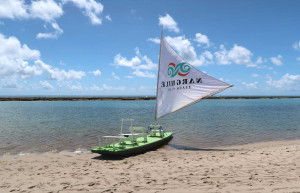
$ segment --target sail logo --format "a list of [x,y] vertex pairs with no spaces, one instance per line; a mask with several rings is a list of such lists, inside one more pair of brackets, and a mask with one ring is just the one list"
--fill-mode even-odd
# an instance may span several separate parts
[[190,70],[190,66],[184,62],[182,63],[180,63],[176,65],[173,63],[169,63],[168,68],[168,75],[172,78],[176,76],[177,74],[182,77],[187,75],[188,73],[189,75]]

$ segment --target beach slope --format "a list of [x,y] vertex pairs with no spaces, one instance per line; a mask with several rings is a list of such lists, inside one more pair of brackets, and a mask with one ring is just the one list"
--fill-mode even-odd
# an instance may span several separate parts
[[295,193],[300,191],[300,140],[288,141],[270,142],[222,148],[191,150],[166,150],[162,149],[135,156],[122,159],[115,159],[104,157],[89,153],[79,154],[69,152],[34,154],[20,156],[8,155],[0,157],[0,192],[115,192],[209,192],[291,192]]

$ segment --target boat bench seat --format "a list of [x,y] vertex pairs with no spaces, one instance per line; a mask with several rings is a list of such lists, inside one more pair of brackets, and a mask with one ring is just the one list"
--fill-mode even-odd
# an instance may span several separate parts
[[164,133],[164,132],[161,125],[151,124],[150,126],[149,124],[148,131],[150,134],[150,136],[155,137],[158,132],[159,134],[160,135],[158,136],[163,137]]
[[137,137],[139,137],[139,134],[133,134],[131,133],[127,134],[123,133],[121,134],[120,135],[120,136],[124,136],[124,138],[122,138],[121,143],[125,144],[126,141],[129,141],[133,143],[137,143],[136,142]]
[[147,142],[147,133],[145,132],[145,128],[143,127],[131,127],[129,128],[131,133],[133,134],[137,134],[138,136],[136,137],[144,137],[144,142]]
[[115,141],[116,143],[115,139],[118,140],[119,143],[121,148],[122,148],[124,147],[122,141],[127,137],[121,136],[101,136],[106,139],[105,144],[105,146],[110,146],[111,144],[114,150],[115,148]]

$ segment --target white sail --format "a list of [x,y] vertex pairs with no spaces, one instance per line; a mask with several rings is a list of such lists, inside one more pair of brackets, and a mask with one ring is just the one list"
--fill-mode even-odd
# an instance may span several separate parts
[[232,86],[232,85],[226,83],[216,79],[198,70],[179,56],[170,46],[162,36],[160,46],[160,52],[159,67],[157,84],[156,107],[156,114],[155,118],[156,120],[168,114],[190,105],[204,98],[204,97],[211,96],[228,88]]

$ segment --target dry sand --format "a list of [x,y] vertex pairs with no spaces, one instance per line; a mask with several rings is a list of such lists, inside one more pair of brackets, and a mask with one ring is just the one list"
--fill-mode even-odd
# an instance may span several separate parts
[[300,140],[292,141],[269,142],[224,148],[191,150],[167,150],[161,149],[136,156],[122,159],[111,159],[88,153],[78,154],[65,152],[61,153],[51,153],[17,156],[9,155],[0,157],[0,192],[82,192],[195,192],[258,192],[273,192],[300,193]]

